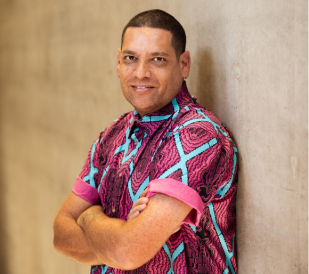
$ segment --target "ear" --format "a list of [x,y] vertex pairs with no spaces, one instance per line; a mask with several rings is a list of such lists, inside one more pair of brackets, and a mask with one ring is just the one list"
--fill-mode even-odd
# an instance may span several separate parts
[[182,73],[182,77],[185,79],[188,78],[190,72],[191,62],[190,52],[189,51],[185,51],[184,54],[183,52],[179,58],[179,62],[181,69]]
[[121,49],[118,49],[117,57],[117,61],[116,72],[118,77],[119,77],[120,67],[121,53]]

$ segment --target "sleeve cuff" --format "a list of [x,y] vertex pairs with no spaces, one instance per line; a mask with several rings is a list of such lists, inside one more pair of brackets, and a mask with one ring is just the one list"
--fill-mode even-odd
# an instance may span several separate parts
[[182,223],[184,223],[196,226],[199,224],[200,219],[203,212],[204,206],[202,199],[196,191],[190,187],[174,179],[165,178],[163,179],[156,179],[151,181],[148,186],[148,192],[146,197],[151,197],[158,193],[162,193],[178,199],[184,202],[192,207],[192,209]]
[[100,204],[100,200],[99,195],[97,189],[93,187],[84,181],[79,177],[78,176],[73,187],[72,192],[74,193],[81,198],[88,202],[92,204]]

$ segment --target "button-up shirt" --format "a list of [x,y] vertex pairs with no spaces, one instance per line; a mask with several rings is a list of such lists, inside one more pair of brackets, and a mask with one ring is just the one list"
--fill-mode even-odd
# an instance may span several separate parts
[[90,203],[102,205],[104,213],[111,218],[119,218],[125,220],[133,205],[145,188],[149,188],[148,196],[163,193],[177,198],[190,205],[193,209],[181,225],[181,229],[172,235],[153,258],[145,264],[137,269],[130,271],[117,270],[106,265],[91,266],[91,274],[106,273],[194,273],[237,273],[235,236],[236,208],[235,198],[237,179],[237,149],[224,125],[207,109],[196,103],[195,99],[190,95],[184,82],[179,93],[168,105],[156,112],[147,114],[141,118],[135,110],[123,115],[104,130],[100,134],[90,149],[86,162],[73,187],[73,192]]

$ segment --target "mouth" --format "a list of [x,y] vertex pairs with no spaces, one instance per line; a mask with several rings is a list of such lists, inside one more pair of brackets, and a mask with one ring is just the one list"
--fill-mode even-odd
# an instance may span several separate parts
[[132,86],[133,89],[138,92],[144,92],[149,91],[155,87],[151,86],[144,86],[140,85],[142,86]]

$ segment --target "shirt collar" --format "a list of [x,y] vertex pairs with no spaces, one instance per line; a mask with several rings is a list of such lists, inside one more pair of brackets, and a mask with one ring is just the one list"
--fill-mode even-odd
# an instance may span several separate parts
[[130,137],[134,130],[136,138],[140,139],[145,134],[139,134],[140,129],[144,129],[146,131],[147,135],[151,135],[157,130],[159,126],[163,125],[168,125],[169,123],[163,123],[170,119],[174,120],[179,113],[180,109],[184,107],[190,103],[192,103],[197,99],[189,94],[185,81],[184,81],[180,90],[176,97],[167,105],[161,109],[152,113],[147,114],[141,118],[136,110],[134,110],[133,115],[133,119],[130,124]]

